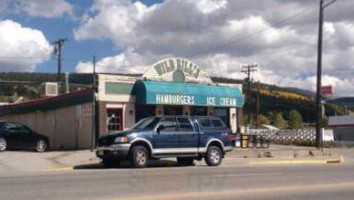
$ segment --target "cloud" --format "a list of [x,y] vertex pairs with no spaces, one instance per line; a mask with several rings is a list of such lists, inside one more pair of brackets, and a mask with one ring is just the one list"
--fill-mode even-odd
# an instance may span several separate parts
[[10,20],[0,21],[0,71],[25,71],[32,72],[38,64],[48,60],[50,57],[52,51],[52,47],[46,39],[42,32],[38,30],[22,26],[18,23]]
[[12,11],[8,11],[6,12],[23,13],[31,17],[32,17],[55,18],[64,16],[65,15],[72,17],[74,16],[74,8],[71,4],[64,0],[25,0],[27,1],[21,0],[4,0],[7,1],[3,4],[7,4],[7,9]]
[[[116,72],[122,70],[136,71],[135,66],[145,66],[153,63],[162,58],[174,56],[189,58],[198,64],[212,76],[226,76],[232,78],[245,78],[240,72],[241,64],[254,63],[259,63],[259,78],[264,82],[286,86],[297,86],[302,88],[314,90],[315,86],[314,78],[317,67],[317,54],[318,6],[316,2],[301,0],[240,0],[236,1],[196,0],[167,0],[161,3],[150,6],[145,5],[138,1],[123,0],[119,1],[111,0],[100,1],[95,0],[89,11],[82,18],[81,24],[74,31],[76,40],[99,39],[107,39],[113,41],[117,48],[123,50],[118,55],[105,58],[101,60],[101,65],[97,68],[107,72]],[[325,80],[339,88],[337,95],[347,95],[352,89],[351,83],[354,72],[353,60],[354,56],[353,28],[354,16],[349,14],[349,8],[354,7],[354,1],[339,1],[326,9],[326,21],[324,30],[323,63],[324,77],[330,77]],[[275,26],[276,22],[289,17],[308,8],[313,8],[290,21]],[[77,71],[85,71],[85,66],[83,61],[77,65]],[[343,8],[343,13],[337,11]],[[344,70],[348,73],[338,73]]]

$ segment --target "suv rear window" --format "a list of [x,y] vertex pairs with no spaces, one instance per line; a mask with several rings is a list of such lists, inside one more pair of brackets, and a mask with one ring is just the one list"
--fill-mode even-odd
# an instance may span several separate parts
[[201,127],[201,128],[205,129],[210,128],[216,128],[225,127],[225,124],[221,121],[222,120],[216,117],[201,117],[197,119],[199,124]]

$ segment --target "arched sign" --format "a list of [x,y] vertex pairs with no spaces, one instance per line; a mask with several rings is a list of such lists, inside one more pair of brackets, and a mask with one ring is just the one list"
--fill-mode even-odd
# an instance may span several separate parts
[[151,80],[159,81],[176,82],[187,82],[205,84],[212,84],[213,82],[205,71],[201,70],[199,66],[192,62],[186,59],[180,58],[170,58],[159,61],[150,67],[142,77]]

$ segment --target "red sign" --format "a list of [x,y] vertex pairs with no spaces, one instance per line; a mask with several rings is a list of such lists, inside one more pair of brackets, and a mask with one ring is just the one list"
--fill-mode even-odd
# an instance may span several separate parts
[[321,94],[324,95],[333,95],[333,93],[332,86],[322,86],[321,89]]

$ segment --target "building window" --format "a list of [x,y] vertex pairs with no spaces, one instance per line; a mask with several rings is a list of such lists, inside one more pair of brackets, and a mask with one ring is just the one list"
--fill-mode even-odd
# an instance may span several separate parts
[[191,107],[191,115],[200,116],[207,116],[207,107],[196,106],[192,106],[194,107]]
[[108,133],[115,131],[119,131],[123,130],[123,122],[122,113],[122,109],[116,109],[118,108],[110,109],[112,108],[108,109],[107,110],[107,127]]
[[228,127],[230,127],[229,116],[229,108],[222,108],[218,107],[220,108],[214,108],[214,114],[215,116],[219,116]]
[[139,121],[144,118],[152,116],[156,116],[155,115],[156,106],[154,105],[136,105],[135,109],[136,113],[135,118],[136,121]]

